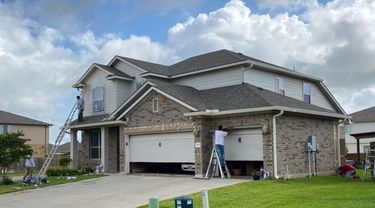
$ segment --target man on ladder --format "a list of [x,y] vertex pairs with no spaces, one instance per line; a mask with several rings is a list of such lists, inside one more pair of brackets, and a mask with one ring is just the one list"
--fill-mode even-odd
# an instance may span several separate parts
[[225,158],[224,141],[224,137],[228,135],[229,132],[223,130],[223,126],[221,125],[219,125],[217,130],[215,132],[215,148],[219,158],[218,158],[220,162],[221,167],[225,168]]

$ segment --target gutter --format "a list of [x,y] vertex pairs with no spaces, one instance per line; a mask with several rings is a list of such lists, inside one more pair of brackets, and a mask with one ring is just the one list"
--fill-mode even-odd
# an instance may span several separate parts
[[253,69],[254,64],[252,63],[250,63],[250,66],[246,68],[242,71],[242,83],[245,83],[245,71],[250,70],[252,67]]
[[307,110],[289,107],[279,106],[269,106],[267,107],[250,108],[231,110],[222,111],[216,110],[210,110],[194,112],[184,113],[183,115],[188,117],[201,116],[217,116],[233,114],[252,113],[254,113],[266,111],[273,111],[275,110],[280,111],[282,110],[286,112],[300,113],[303,114],[314,115],[327,117],[345,119],[349,119],[352,117],[346,115],[334,113],[324,112],[311,110]]
[[107,121],[105,122],[99,122],[86,124],[76,125],[69,126],[69,128],[74,129],[78,128],[82,128],[96,126],[112,125],[121,124],[125,124],[126,126],[127,122],[119,121]]
[[279,113],[274,115],[272,119],[273,125],[273,131],[272,135],[273,139],[273,168],[274,178],[277,179],[279,178],[277,174],[277,143],[276,126],[276,118],[282,115],[283,115],[284,111],[282,110],[281,109]]

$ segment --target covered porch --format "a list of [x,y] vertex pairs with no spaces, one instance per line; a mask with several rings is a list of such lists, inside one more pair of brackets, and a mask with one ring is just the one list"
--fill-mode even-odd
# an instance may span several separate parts
[[[71,164],[71,168],[76,169],[91,169],[95,170],[96,166],[102,166],[102,171],[107,172],[120,172],[120,138],[124,135],[123,131],[124,127],[124,122],[120,121],[105,121],[104,119],[107,115],[101,115],[99,116],[95,116],[85,117],[83,122],[73,122],[70,127],[71,131],[70,152]],[[82,149],[80,159],[78,156],[77,148],[79,140],[81,140]],[[79,163],[81,167],[77,167]]]
[[356,164],[360,164],[361,163],[360,146],[360,140],[363,139],[375,138],[375,131],[371,131],[373,132],[367,132],[351,134],[349,135],[353,137],[356,139],[357,149],[357,157],[355,162]]

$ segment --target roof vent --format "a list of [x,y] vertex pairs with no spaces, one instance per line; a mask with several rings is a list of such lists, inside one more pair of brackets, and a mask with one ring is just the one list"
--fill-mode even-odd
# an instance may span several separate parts
[[257,87],[257,89],[261,90],[265,90],[263,88],[259,87]]
[[243,54],[239,52],[239,53],[236,54],[242,55],[243,55]]

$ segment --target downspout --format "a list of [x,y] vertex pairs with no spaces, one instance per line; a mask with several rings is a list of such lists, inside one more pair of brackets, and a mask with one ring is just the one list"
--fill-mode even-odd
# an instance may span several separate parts
[[273,168],[274,178],[277,179],[279,178],[277,174],[277,153],[276,134],[276,118],[284,114],[284,110],[280,110],[280,112],[278,114],[274,115],[272,119],[273,125],[273,157]]
[[251,65],[243,70],[242,71],[242,83],[245,83],[245,77],[244,79],[245,73],[244,75],[245,71],[246,71],[252,68],[253,68],[254,64],[252,63],[249,64]]

